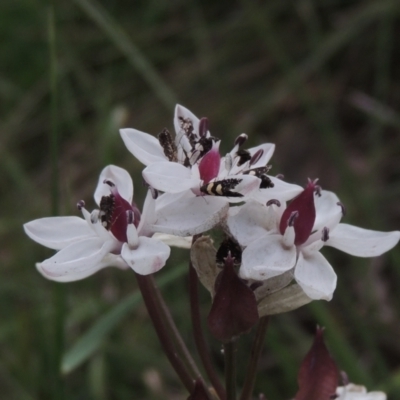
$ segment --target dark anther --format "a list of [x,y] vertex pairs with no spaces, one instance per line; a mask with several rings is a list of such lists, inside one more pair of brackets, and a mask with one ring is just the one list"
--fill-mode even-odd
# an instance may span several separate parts
[[324,243],[325,242],[329,240],[329,228],[325,227],[322,230],[322,235],[321,239]]
[[252,290],[253,291],[254,291],[263,285],[263,282],[255,282],[253,283],[248,287]]
[[345,371],[341,371],[340,373],[342,385],[345,386],[347,386],[350,382],[348,376]]
[[84,200],[80,200],[79,202],[78,200],[77,207],[80,212],[84,207],[85,209],[85,202]]
[[315,194],[319,197],[321,197],[321,191],[322,189],[320,185],[316,185],[315,188]]
[[126,211],[127,219],[127,223],[129,224],[133,224],[134,222],[134,214],[132,210],[128,210]]
[[115,187],[115,184],[110,180],[106,179],[102,182],[105,184],[109,185],[111,187]]
[[157,190],[154,188],[150,186],[149,185],[149,189],[151,193],[152,197],[154,200],[158,198],[158,194],[159,194],[158,190]]
[[346,208],[342,202],[337,202],[337,205],[341,207],[343,217],[344,216],[346,215]]
[[240,147],[247,141],[248,137],[247,135],[243,133],[244,134],[239,135],[235,140],[234,144],[235,146],[238,145]]
[[332,394],[329,398],[333,400],[338,398],[339,396],[336,394]]
[[199,126],[199,136],[201,137],[205,137],[209,128],[209,123],[208,118],[204,117],[200,119]]
[[262,156],[264,152],[262,149],[260,149],[251,157],[250,164],[251,165],[253,165],[259,161]]
[[282,180],[284,179],[284,175],[282,174],[278,174],[277,173],[276,178]]
[[290,216],[288,220],[288,226],[292,227],[293,226],[295,221],[299,215],[299,212],[297,211],[293,211]]
[[272,205],[276,205],[276,206],[280,207],[281,205],[280,201],[277,199],[273,199],[269,200],[266,204],[268,206]]

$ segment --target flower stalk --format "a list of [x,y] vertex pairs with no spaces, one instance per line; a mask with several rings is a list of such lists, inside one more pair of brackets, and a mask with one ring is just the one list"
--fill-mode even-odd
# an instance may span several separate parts
[[266,317],[261,318],[257,327],[256,333],[252,348],[250,361],[247,370],[245,381],[241,395],[239,400],[251,400],[254,384],[256,379],[256,375],[259,359],[261,355],[263,348],[265,336],[268,327],[269,321],[269,316],[264,316]]
[[164,352],[179,378],[185,387],[189,392],[192,392],[194,388],[194,383],[197,377],[190,374],[185,365],[182,359],[182,355],[178,354],[171,336],[174,333],[168,330],[163,320],[162,314],[162,310],[157,300],[157,296],[155,292],[155,288],[154,281],[152,276],[143,276],[136,273],[137,282],[150,317]]
[[202,326],[198,296],[198,277],[191,261],[189,267],[189,288],[190,304],[191,316],[194,338],[197,350],[205,370],[212,384],[220,399],[221,400],[226,400],[226,392],[214,368],[210,355],[209,349],[206,342]]

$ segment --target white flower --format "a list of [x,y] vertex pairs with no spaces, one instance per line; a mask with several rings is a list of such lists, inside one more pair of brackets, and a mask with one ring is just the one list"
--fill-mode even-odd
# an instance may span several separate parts
[[255,198],[262,203],[272,198],[291,199],[303,190],[299,186],[288,184],[279,179],[266,175],[269,169],[267,165],[275,149],[275,144],[265,144],[246,150],[241,148],[247,139],[247,135],[243,134],[238,137],[231,152],[221,158],[219,152],[220,140],[210,135],[207,118],[198,119],[193,113],[178,104],[175,110],[174,125],[176,133],[175,141],[166,129],[160,133],[159,140],[145,133],[132,129],[124,129],[120,131],[125,144],[134,156],[147,166],[143,172],[144,179],[153,187],[167,193],[178,193],[186,191],[190,191],[198,196],[223,196],[229,198],[229,202],[240,202],[249,197]]
[[[144,205],[142,216],[133,201],[133,183],[128,173],[121,168],[112,165],[105,168],[101,173],[94,197],[100,208],[90,213],[85,209],[83,201],[78,204],[83,214],[84,219],[74,216],[44,218],[32,221],[24,225],[25,232],[35,241],[45,246],[59,251],[52,257],[36,265],[38,269],[45,277],[56,281],[65,282],[82,279],[107,266],[112,266],[124,269],[130,267],[136,272],[143,275],[153,273],[163,267],[170,254],[170,248],[160,240],[150,237],[156,232],[186,236],[198,233],[204,228],[209,229],[220,219],[220,213],[226,213],[220,208],[208,209],[205,215],[203,204],[195,203],[199,211],[195,218],[183,220],[179,215],[179,208],[184,212],[188,212],[188,208],[193,206],[192,199],[181,199],[173,203],[164,195],[155,201],[148,192]],[[171,240],[170,235],[164,236],[165,241]]]
[[362,386],[353,384],[349,384],[343,387],[338,387],[336,393],[339,397],[336,398],[336,400],[386,400],[387,398],[385,393],[376,391],[367,393],[366,388]]
[[305,190],[286,207],[276,201],[269,202],[267,206],[253,202],[249,202],[228,218],[227,225],[230,232],[245,249],[242,255],[242,264],[240,270],[240,276],[245,279],[251,279],[261,281],[280,275],[294,268],[294,278],[308,296],[312,299],[321,299],[330,300],[336,287],[337,276],[330,264],[319,251],[325,245],[331,246],[353,255],[361,257],[371,257],[378,256],[395,246],[400,238],[400,231],[382,232],[363,229],[351,225],[339,223],[343,213],[343,207],[334,193],[323,190],[320,195],[314,196],[314,192],[318,189],[314,182],[310,182]]

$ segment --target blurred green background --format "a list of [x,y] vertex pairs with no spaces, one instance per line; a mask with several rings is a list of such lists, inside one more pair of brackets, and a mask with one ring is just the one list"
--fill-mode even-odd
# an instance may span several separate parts
[[[199,116],[209,117],[211,133],[222,139],[222,151],[230,151],[234,138],[243,131],[250,135],[250,146],[267,141],[277,143],[271,174],[283,173],[288,181],[304,185],[308,178],[320,178],[321,187],[336,191],[348,210],[345,222],[376,230],[398,230],[400,225],[400,23],[399,0],[353,0],[185,1],[181,0],[113,1],[78,0],[49,3],[33,0],[2,0],[0,4],[0,166],[1,170],[0,257],[0,398],[9,400],[86,399],[184,399],[188,397],[162,353],[137,290],[133,272],[107,269],[85,280],[63,285],[47,281],[35,270],[34,263],[53,254],[25,237],[22,226],[23,222],[57,213],[79,215],[74,204],[84,198],[89,210],[95,206],[92,196],[101,169],[111,162],[129,170],[136,182],[136,202],[142,203],[141,166],[125,148],[118,134],[119,127],[133,127],[155,135],[165,127],[172,129],[173,107],[178,101]],[[266,393],[268,400],[290,399],[295,393],[297,369],[310,345],[316,324],[325,326],[327,343],[342,370],[347,372],[351,381],[387,391],[390,399],[400,399],[400,251],[399,247],[377,259],[357,259],[328,248],[323,250],[338,274],[338,287],[331,303],[317,302],[271,320],[255,390]],[[174,251],[167,265],[156,277],[189,346],[194,351],[187,300],[186,251]],[[245,367],[251,346],[251,335],[240,340],[238,358]],[[215,363],[222,373],[223,362],[218,343],[210,338]],[[204,316],[210,307],[209,295],[201,291]]]

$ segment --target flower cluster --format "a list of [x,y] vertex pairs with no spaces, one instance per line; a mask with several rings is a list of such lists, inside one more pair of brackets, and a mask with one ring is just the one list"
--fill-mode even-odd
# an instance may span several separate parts
[[[133,199],[133,184],[128,172],[116,166],[108,166],[102,171],[94,196],[98,208],[91,212],[87,211],[83,200],[77,204],[84,217],[55,217],[39,219],[25,224],[25,232],[38,243],[58,251],[54,256],[36,265],[38,270],[49,279],[63,282],[82,279],[107,266],[132,269],[138,274],[144,275],[154,273],[164,266],[170,254],[169,244],[188,247],[188,237],[201,234],[217,226],[223,230],[226,238],[216,253],[212,273],[203,271],[209,278],[209,288],[213,295],[215,281],[222,265],[228,256],[238,278],[255,293],[258,301],[263,297],[260,293],[271,293],[284,289],[294,290],[308,300],[331,299],[336,286],[336,275],[333,268],[320,251],[323,246],[330,246],[359,257],[375,257],[391,249],[400,240],[400,231],[380,232],[363,229],[340,222],[344,214],[344,206],[335,194],[321,189],[317,180],[310,180],[305,188],[285,182],[278,176],[270,175],[270,160],[276,147],[269,143],[246,149],[247,134],[241,134],[235,140],[231,149],[225,155],[221,154],[221,141],[210,133],[208,118],[198,118],[184,107],[177,104],[174,119],[174,136],[166,128],[156,137],[134,129],[121,129],[121,136],[128,150],[144,165],[143,177],[149,188],[141,213]],[[196,266],[200,276],[202,267]]]

